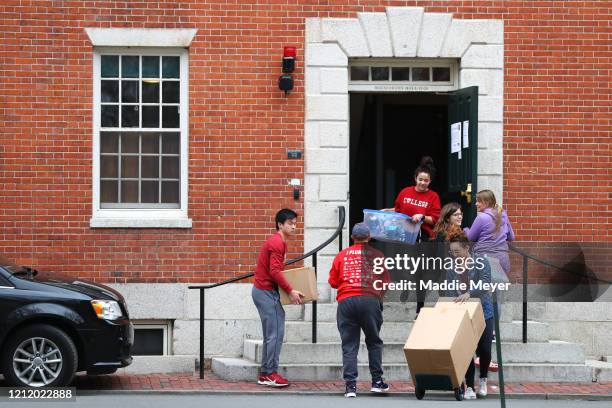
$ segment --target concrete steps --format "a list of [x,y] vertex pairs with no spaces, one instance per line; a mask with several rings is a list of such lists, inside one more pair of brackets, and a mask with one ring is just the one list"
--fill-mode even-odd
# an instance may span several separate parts
[[[382,326],[381,332],[381,336],[385,342],[405,342],[407,339],[412,327],[413,321],[385,321]],[[290,342],[310,342],[312,339],[312,323],[301,321],[286,321],[285,330],[285,341]],[[335,319],[333,322],[317,321],[317,342],[329,342],[340,341],[340,339]],[[522,342],[522,322],[518,321],[506,323],[502,322],[500,325],[501,335],[504,342]],[[548,325],[544,323],[528,321],[528,342],[545,342],[549,340],[548,329]],[[247,337],[254,338],[262,337],[260,333],[247,333]]]
[[[502,320],[500,327],[506,381],[555,382],[587,382],[597,378],[608,378],[612,370],[605,362],[596,362],[590,365],[585,364],[585,354],[583,345],[560,341],[550,341],[549,324],[535,321],[528,321],[528,343],[522,344],[522,321],[512,321],[513,316],[517,317],[516,305],[504,305],[509,307],[502,309]],[[278,372],[292,380],[338,380],[342,378],[342,355],[336,317],[337,304],[322,303],[317,305],[317,343],[312,345],[312,304],[286,307],[288,311],[285,329],[285,343],[280,358],[281,367]],[[411,380],[403,350],[403,346],[411,331],[416,311],[415,303],[385,302],[383,313],[384,321],[381,332],[384,341],[383,364],[386,378],[390,380]],[[262,349],[261,334],[256,332],[248,332],[243,343],[243,358],[212,358],[212,370],[224,380],[252,380],[256,378],[260,366]],[[365,344],[361,344],[358,359],[362,379],[368,379],[367,352]],[[489,373],[489,378],[497,380],[497,373]],[[495,342],[493,348],[493,359],[496,361]]]
[[[528,363],[532,362],[558,364],[584,364],[585,358],[582,347],[573,343],[556,341],[548,343],[503,343],[502,348],[504,363]],[[288,342],[284,344],[280,358],[280,364],[304,364],[308,363],[317,364],[335,363],[340,364],[342,360],[341,342],[301,343]],[[383,353],[383,363],[406,363],[403,349],[404,343],[385,343]],[[258,363],[261,363],[262,349],[262,340],[247,340],[244,343],[243,357]],[[367,363],[368,357],[366,345],[361,343],[357,362]],[[496,356],[494,343],[492,353],[495,361]]]
[[[593,374],[593,368],[584,364],[533,364],[509,363],[504,365],[504,377],[506,381],[511,382],[529,381],[538,382],[587,382],[592,380]],[[288,379],[298,381],[333,381],[342,379],[342,364],[303,364],[293,363],[281,365],[279,372]],[[221,378],[226,380],[241,381],[239,380],[254,381],[258,376],[259,364],[243,358],[227,358],[219,357],[212,359],[212,370]],[[407,364],[383,364],[385,379],[390,380],[408,381],[411,379]],[[359,364],[360,380],[369,380],[369,372],[367,364]],[[489,373],[489,378],[497,382],[497,373]]]

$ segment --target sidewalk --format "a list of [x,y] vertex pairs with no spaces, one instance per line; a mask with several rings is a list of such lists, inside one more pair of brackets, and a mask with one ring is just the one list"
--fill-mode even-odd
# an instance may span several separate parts
[[[277,393],[290,394],[301,393],[326,394],[335,393],[340,394],[344,392],[344,381],[324,382],[318,382],[306,381],[294,382],[288,387],[283,389],[260,386],[255,381],[249,382],[231,382],[220,379],[207,369],[204,380],[200,380],[197,373],[124,375],[87,376],[78,374],[73,385],[80,391],[86,391],[87,395],[98,391],[109,392],[121,391],[162,392],[186,391],[209,393]],[[612,399],[612,382],[600,383],[506,383],[505,391],[508,398],[535,398],[546,399],[569,398],[592,399]],[[414,397],[414,387],[410,381],[389,381],[392,393],[397,394],[406,394]],[[498,388],[496,383],[490,383],[489,392],[492,397],[497,397]],[[370,382],[358,382],[358,390],[369,391]]]

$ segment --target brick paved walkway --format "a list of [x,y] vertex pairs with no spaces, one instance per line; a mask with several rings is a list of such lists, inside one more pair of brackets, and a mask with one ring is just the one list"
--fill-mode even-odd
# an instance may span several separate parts
[[[342,381],[328,382],[318,382],[304,381],[294,382],[288,387],[283,389],[273,388],[258,385],[255,381],[250,382],[242,381],[236,382],[224,381],[208,371],[205,374],[205,380],[200,380],[197,373],[125,375],[88,376],[80,375],[76,377],[74,384],[79,390],[163,390],[168,391],[189,390],[212,391],[247,392],[285,392],[289,393],[302,392],[308,392],[339,393],[344,391],[344,385]],[[506,383],[506,394],[516,395],[514,394],[581,395],[612,396],[612,382],[605,383]],[[393,392],[414,392],[413,384],[407,381],[389,381]],[[369,390],[370,382],[358,382],[358,390]],[[490,382],[490,394],[498,394],[497,384]]]

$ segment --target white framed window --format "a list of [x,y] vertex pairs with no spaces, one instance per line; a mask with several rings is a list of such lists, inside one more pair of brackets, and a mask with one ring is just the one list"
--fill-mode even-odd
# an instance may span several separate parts
[[93,215],[89,225],[93,227],[154,227],[187,228],[192,226],[187,214],[188,183],[188,54],[185,48],[123,47],[97,47],[94,52],[93,139]]
[[172,341],[172,324],[168,321],[143,320],[141,321],[133,321],[134,327],[134,343],[132,353],[134,355],[173,355],[171,347]]
[[381,92],[450,91],[458,89],[458,65],[456,60],[426,59],[395,59],[391,60],[379,59],[374,60],[354,59],[349,62],[349,91],[362,92]]

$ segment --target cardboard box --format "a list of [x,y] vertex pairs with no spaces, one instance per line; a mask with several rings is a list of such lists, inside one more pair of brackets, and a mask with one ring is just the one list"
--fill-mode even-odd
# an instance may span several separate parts
[[404,347],[404,351],[411,375],[413,383],[416,384],[416,375],[420,374],[437,375],[444,375],[450,378],[453,387],[458,388],[464,379],[467,369],[476,349],[477,343],[474,342],[474,334],[467,310],[459,308],[422,308],[417,319],[414,324],[409,337]]
[[[298,268],[286,270],[283,272],[287,280],[294,290],[296,290],[304,294],[302,298],[303,304],[314,300],[318,300],[318,292],[316,278],[314,268],[310,267],[301,267],[303,268]],[[292,304],[288,294],[284,290],[279,288],[281,304],[285,305]]]
[[480,299],[470,299],[466,302],[462,303],[455,303],[453,298],[448,297],[446,298],[439,298],[439,299],[434,308],[450,308],[466,310],[468,314],[471,323],[475,344],[477,344],[485,329],[486,325],[484,318],[484,315]]

